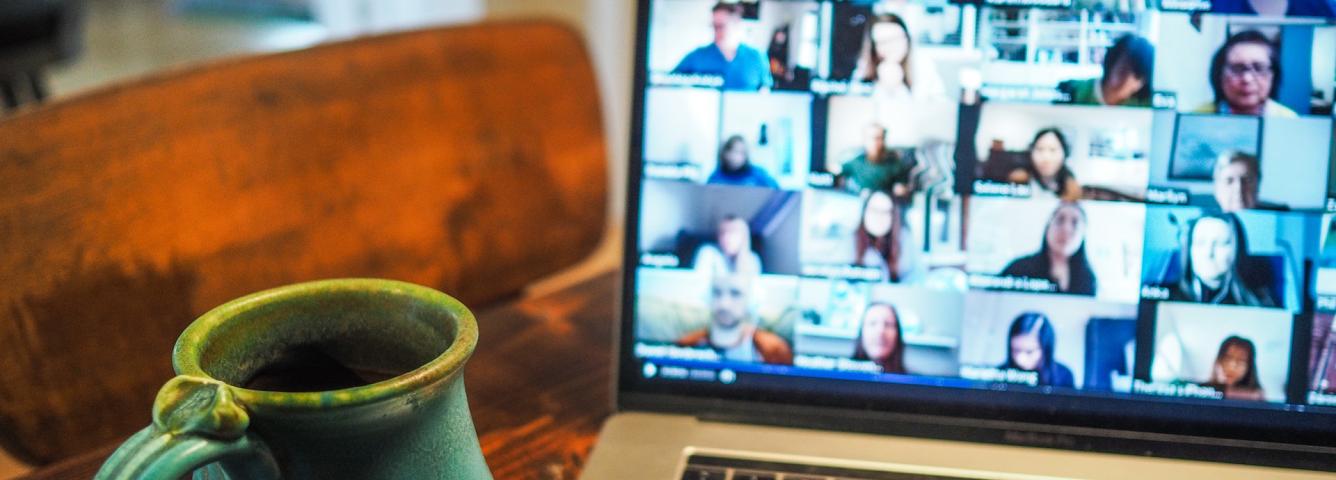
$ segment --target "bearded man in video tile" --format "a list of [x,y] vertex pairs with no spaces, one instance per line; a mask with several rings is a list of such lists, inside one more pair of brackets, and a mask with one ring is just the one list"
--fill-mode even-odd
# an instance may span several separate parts
[[793,356],[791,346],[780,336],[757,326],[753,299],[755,276],[736,273],[721,273],[714,275],[710,289],[710,323],[708,327],[688,333],[679,339],[677,343],[683,346],[709,347],[719,353],[722,360],[738,362],[759,362],[775,364],[792,364]]

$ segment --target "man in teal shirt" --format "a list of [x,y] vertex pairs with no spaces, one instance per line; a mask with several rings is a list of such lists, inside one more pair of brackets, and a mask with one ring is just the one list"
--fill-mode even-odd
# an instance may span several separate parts
[[757,90],[770,87],[773,82],[765,56],[757,50],[741,43],[743,32],[742,22],[743,6],[732,3],[717,3],[712,10],[712,23],[714,34],[714,42],[696,49],[684,57],[674,69],[672,73],[712,75],[722,77],[724,90]]
[[913,149],[900,150],[889,148],[885,145],[886,128],[878,124],[871,124],[866,127],[864,151],[844,164],[836,180],[837,187],[856,192],[864,190],[882,191],[896,198],[903,198],[912,193],[910,187],[910,175],[914,166]]

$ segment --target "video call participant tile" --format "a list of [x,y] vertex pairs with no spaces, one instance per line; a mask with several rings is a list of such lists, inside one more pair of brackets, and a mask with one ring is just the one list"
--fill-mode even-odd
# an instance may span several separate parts
[[1142,241],[1145,209],[1141,204],[1121,202],[1039,200],[976,196],[971,201],[966,234],[967,269],[971,289],[1022,291],[1090,296],[1106,301],[1136,303],[1139,297]]
[[698,85],[728,90],[755,91],[765,89],[806,89],[812,75],[820,34],[818,25],[819,3],[798,1],[726,3],[712,0],[676,0],[654,2],[651,17],[648,62],[651,84]]
[[1280,403],[1285,401],[1290,364],[1293,318],[1286,310],[1165,302],[1157,306],[1152,360],[1149,378],[1135,380],[1134,393],[1188,398]]
[[1126,392],[1130,389],[1135,349],[1136,305],[1106,302],[1074,296],[975,291],[967,294],[960,352],[961,376],[968,379],[1025,386]]
[[721,270],[727,272],[793,274],[799,273],[798,244],[802,195],[796,192],[760,188],[701,185],[677,182],[651,180],[644,183],[641,193],[643,199],[640,226],[640,262],[641,266],[695,270],[705,277]]
[[1149,206],[1146,215],[1145,251],[1142,264],[1143,297],[1147,299],[1280,309],[1298,313],[1302,308],[1307,274],[1318,254],[1321,214],[1250,211],[1226,213],[1215,210],[1186,207]]
[[686,181],[703,184],[797,190],[806,187],[811,160],[811,96],[804,93],[769,93],[723,92],[694,88],[659,88],[648,89],[646,100],[646,130],[655,132],[644,144],[645,175],[649,178]]
[[730,362],[792,365],[794,327],[801,312],[793,306],[798,284],[798,277],[718,272],[703,279],[697,272],[678,270],[641,269],[637,279],[635,352],[638,357],[704,362]]
[[973,175],[973,193],[983,195],[1001,195],[1025,198],[1046,198],[1139,201],[1144,199],[1148,175],[1153,111],[1148,109],[1116,109],[1082,106],[1060,106],[988,102],[983,104],[977,124],[962,121],[959,140],[964,159],[961,175]]
[[874,284],[835,279],[803,279],[800,283],[797,305],[803,311],[795,328],[796,365],[809,368],[886,374],[955,377],[958,372],[957,358],[962,314],[963,292],[886,284]]
[[[949,263],[960,257],[959,250],[937,241],[935,235],[925,244],[922,202],[915,204],[898,199],[885,192],[865,190],[857,194],[841,190],[810,190],[804,193],[800,248],[801,270],[803,275],[914,285],[928,285],[937,288],[963,289],[965,282],[958,265],[952,267]],[[950,227],[940,226],[934,232],[943,233],[941,229]]]
[[1155,82],[1158,89],[1174,92],[1178,110],[1188,112],[1259,116],[1263,117],[1330,116],[1336,79],[1336,62],[1330,54],[1336,42],[1336,25],[1328,25],[1324,19],[1272,19],[1240,16],[1206,15],[1197,18],[1185,13],[1161,13],[1159,23],[1160,42],[1175,48],[1161,49],[1156,56]]
[[1331,155],[1332,119],[1328,117],[1266,117],[1157,111],[1155,115],[1147,201],[1152,203],[1190,205],[1232,211],[1257,209],[1278,210],[1323,210],[1329,195],[1322,182],[1314,182],[1313,178],[1327,178]]

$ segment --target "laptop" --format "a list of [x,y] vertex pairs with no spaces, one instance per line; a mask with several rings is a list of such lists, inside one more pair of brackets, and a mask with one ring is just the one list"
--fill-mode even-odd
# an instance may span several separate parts
[[638,13],[624,272],[614,374],[616,407],[584,469],[584,478],[760,479],[1333,478],[1336,462],[1336,256],[1332,102],[1336,95],[1336,15],[1332,0],[1008,0],[774,1],[641,0]]

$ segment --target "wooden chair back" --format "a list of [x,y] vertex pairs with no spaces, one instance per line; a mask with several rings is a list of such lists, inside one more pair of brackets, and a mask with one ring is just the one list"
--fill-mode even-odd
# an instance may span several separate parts
[[30,463],[46,463],[112,442],[147,424],[156,389],[171,376],[170,352],[177,336],[198,314],[243,294],[294,282],[333,277],[385,277],[434,286],[475,307],[517,294],[527,283],[578,262],[592,251],[605,229],[606,159],[596,84],[584,45],[570,29],[543,22],[518,22],[416,31],[328,44],[304,50],[237,59],[161,74],[46,106],[0,121],[0,415],[0,446]]

